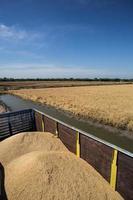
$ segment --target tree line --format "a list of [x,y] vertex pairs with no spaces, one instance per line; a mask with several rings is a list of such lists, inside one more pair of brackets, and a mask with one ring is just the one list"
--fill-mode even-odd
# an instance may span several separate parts
[[103,81],[110,82],[133,82],[133,79],[129,79],[113,78],[11,78],[3,77],[5,78],[0,78],[1,83],[2,82],[6,81],[4,82],[10,82],[14,81],[12,82],[19,81],[101,81],[105,82]]

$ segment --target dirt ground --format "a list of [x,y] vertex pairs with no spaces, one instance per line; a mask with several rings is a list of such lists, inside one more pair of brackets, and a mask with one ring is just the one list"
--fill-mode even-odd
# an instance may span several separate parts
[[101,85],[109,85],[116,84],[114,85],[120,84],[124,84],[124,82],[120,82],[106,81],[67,81],[63,80],[65,81],[59,81],[56,80],[52,81],[6,81],[0,82],[0,89],[5,91],[9,89],[13,89],[28,88],[44,88],[59,87],[63,87],[80,86],[84,86]]

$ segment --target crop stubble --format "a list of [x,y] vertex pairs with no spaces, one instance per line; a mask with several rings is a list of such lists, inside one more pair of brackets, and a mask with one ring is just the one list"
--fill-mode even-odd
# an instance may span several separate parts
[[28,99],[52,106],[70,113],[80,119],[90,120],[113,126],[118,128],[125,129],[130,130],[128,131],[133,131],[133,85],[113,85],[111,86],[88,86],[82,87],[56,88],[34,89],[30,89],[14,90],[10,91],[11,93],[19,96],[23,98]]

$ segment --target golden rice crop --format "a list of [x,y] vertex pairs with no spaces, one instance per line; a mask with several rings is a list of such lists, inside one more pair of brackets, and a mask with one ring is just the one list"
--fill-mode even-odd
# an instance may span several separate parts
[[78,117],[78,118],[87,119],[114,126],[119,128],[128,130],[133,131],[133,84],[129,85],[123,85],[101,86],[93,86],[73,87],[65,88],[67,87],[60,88],[56,88],[34,89],[26,89],[11,91],[12,94],[18,95],[26,99],[30,99],[34,101],[37,101],[43,104],[46,104],[71,113]]

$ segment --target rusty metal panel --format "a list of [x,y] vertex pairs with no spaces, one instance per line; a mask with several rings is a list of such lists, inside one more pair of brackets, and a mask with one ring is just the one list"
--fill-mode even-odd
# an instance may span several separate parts
[[133,200],[133,158],[129,157],[129,156],[124,154],[120,152],[119,151],[118,158],[118,162],[117,166],[118,164],[117,179],[117,191],[123,196],[125,200]]
[[45,132],[50,132],[54,134],[55,134],[56,130],[56,121],[53,120],[45,116],[44,117],[44,128]]
[[86,161],[98,171],[108,182],[110,182],[111,166],[113,153],[113,149],[112,148],[105,145],[86,136],[82,134],[80,134],[80,148],[81,158],[85,160]]
[[67,148],[72,152],[76,154],[76,131],[72,130],[72,129],[65,126],[59,123],[58,126],[58,134],[60,139]]
[[36,112],[35,113],[35,121],[36,127],[36,131],[42,131],[42,115],[40,113]]

